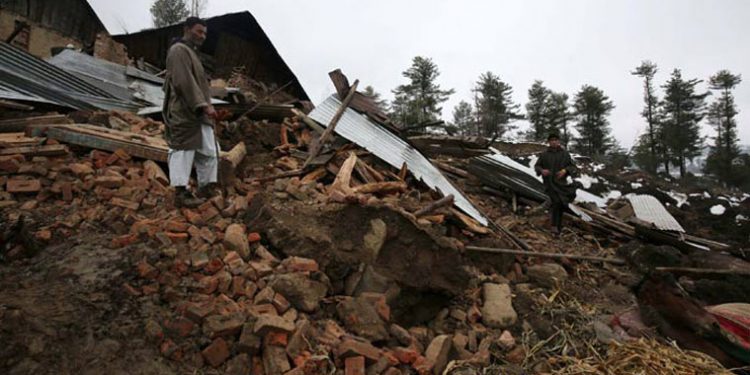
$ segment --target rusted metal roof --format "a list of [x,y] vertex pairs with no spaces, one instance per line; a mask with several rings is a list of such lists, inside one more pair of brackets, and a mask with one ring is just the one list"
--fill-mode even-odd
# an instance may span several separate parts
[[633,208],[636,218],[649,223],[652,223],[657,229],[667,231],[672,231],[684,233],[685,231],[673,216],[665,208],[658,199],[650,195],[628,195],[627,198],[630,202]]
[[[457,207],[484,226],[488,226],[488,221],[458,189],[426,158],[417,150],[403,140],[354,110],[347,108],[337,125],[335,129],[336,133],[366,149],[395,168],[401,168],[405,162],[411,173],[431,188],[438,191],[445,196],[452,194]],[[327,125],[340,107],[342,103],[336,96],[332,96],[315,108],[309,117],[322,124]]]

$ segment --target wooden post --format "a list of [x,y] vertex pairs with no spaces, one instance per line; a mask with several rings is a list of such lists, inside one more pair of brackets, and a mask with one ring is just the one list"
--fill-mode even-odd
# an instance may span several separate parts
[[236,169],[241,163],[247,155],[247,151],[244,142],[240,142],[228,152],[222,154],[220,160],[220,171],[219,175],[221,179],[220,183],[224,186],[229,186],[236,178]]
[[336,126],[343,115],[356,92],[359,82],[357,79],[350,89],[348,94],[342,102],[341,106],[331,120],[328,126],[321,136],[319,142],[315,148],[314,146],[303,167],[303,169],[307,167],[311,161],[317,157],[319,153],[330,138],[331,138]]
[[414,212],[414,215],[417,217],[425,216],[429,214],[442,207],[452,206],[454,202],[454,197],[451,193],[449,195],[431,203],[428,205]]

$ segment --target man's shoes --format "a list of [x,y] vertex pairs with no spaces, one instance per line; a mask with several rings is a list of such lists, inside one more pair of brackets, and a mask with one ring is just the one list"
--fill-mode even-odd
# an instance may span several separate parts
[[175,192],[175,199],[174,203],[176,208],[196,208],[206,202],[204,200],[194,196],[190,191],[183,187],[178,187]]
[[218,195],[218,185],[215,183],[210,183],[208,184],[203,186],[199,188],[197,194],[195,195],[199,198],[206,199],[210,199]]

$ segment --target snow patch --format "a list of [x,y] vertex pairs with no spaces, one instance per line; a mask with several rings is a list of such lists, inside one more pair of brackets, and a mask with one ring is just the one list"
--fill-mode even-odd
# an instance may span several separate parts
[[591,166],[593,171],[596,172],[598,172],[606,168],[604,164],[592,164]]
[[576,192],[575,202],[580,203],[593,203],[601,208],[606,208],[607,201],[603,198],[599,196],[595,195],[584,190],[578,189]]
[[[541,182],[542,180],[541,176],[537,176],[535,171],[533,167],[530,167],[517,162],[508,156],[504,155],[494,148],[490,148],[490,150],[495,153],[489,156],[497,161],[519,170],[535,178]],[[533,159],[535,165],[537,159]]]
[[688,202],[688,195],[686,194],[680,193],[673,191],[671,191],[667,192],[660,189],[660,191],[668,195],[678,203],[675,205],[679,208]]
[[607,194],[603,196],[605,200],[609,201],[610,200],[614,200],[619,198],[622,197],[622,192],[617,190],[614,190],[607,192]]
[[636,182],[632,183],[631,184],[631,188],[634,189],[641,189],[639,188],[643,187],[643,184]]
[[709,199],[712,197],[707,191],[704,191],[703,196],[704,198]]
[[575,180],[581,183],[584,189],[588,189],[593,185],[591,184],[597,183],[599,182],[598,178],[594,177],[584,174],[580,175],[582,176],[576,178]]
[[736,217],[736,222],[746,221],[750,221],[750,218],[747,217],[741,214],[738,214]]
[[723,205],[716,205],[712,207],[711,206],[710,213],[717,216],[722,215],[725,213],[726,209]]

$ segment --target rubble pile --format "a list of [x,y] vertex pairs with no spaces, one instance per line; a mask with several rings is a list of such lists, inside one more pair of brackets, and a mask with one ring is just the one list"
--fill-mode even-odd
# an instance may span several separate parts
[[[412,147],[355,91],[338,88],[344,122],[329,142],[337,121],[321,124],[297,108],[282,121],[255,119],[244,111],[229,111],[217,128],[222,148],[221,191],[197,208],[176,208],[164,165],[163,123],[120,111],[78,111],[65,116],[64,124],[39,124],[29,119],[23,133],[4,133],[0,139],[0,233],[3,237],[0,260],[13,265],[32,265],[58,244],[85,242],[95,233],[113,253],[128,254],[114,293],[122,294],[143,313],[137,331],[174,369],[242,374],[352,374],[607,373],[607,366],[637,372],[651,365],[649,360],[629,363],[621,358],[657,351],[664,355],[664,364],[687,372],[741,365],[746,356],[716,344],[718,321],[698,300],[715,305],[747,301],[744,294],[730,287],[750,274],[746,262],[722,253],[731,245],[661,231],[605,209],[580,208],[580,217],[569,216],[577,224],[558,237],[545,230],[544,206],[528,176],[514,180],[526,188],[514,188],[509,179],[524,171],[510,169],[489,180],[470,167],[480,145],[473,139],[468,156],[461,156],[462,145],[451,147],[449,156],[432,149],[432,162],[424,168],[410,158],[399,166],[372,145],[353,142],[345,135],[359,113],[406,147]],[[706,335],[692,320],[658,303],[684,284],[691,293],[674,299],[709,325],[716,336]],[[699,358],[654,339],[659,334],[678,338],[678,344],[715,357],[692,365],[683,358]],[[429,186],[447,175],[456,194],[445,195]],[[695,336],[672,335],[664,321],[688,322],[681,329]],[[695,248],[698,243],[716,251],[704,258]],[[662,236],[644,238],[637,225]],[[679,279],[654,278],[654,273],[679,275]],[[0,369],[17,364],[0,356]],[[709,291],[725,287],[724,299]],[[650,247],[642,241],[675,246]],[[518,156],[535,146],[521,145]],[[700,272],[712,274],[707,282]]]

